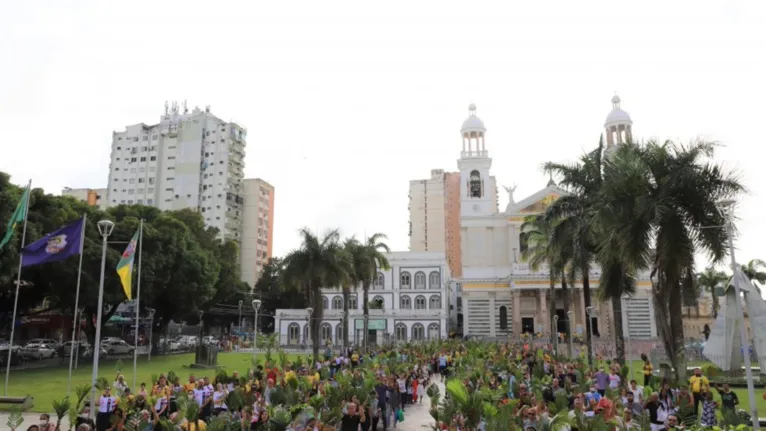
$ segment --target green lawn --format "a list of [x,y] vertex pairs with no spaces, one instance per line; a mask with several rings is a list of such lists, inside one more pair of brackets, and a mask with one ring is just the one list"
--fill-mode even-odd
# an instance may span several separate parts
[[[8,393],[9,396],[21,396],[32,395],[35,399],[32,411],[41,412],[53,412],[52,402],[66,396],[68,369],[63,367],[34,369],[11,371]],[[214,377],[215,370],[190,369],[188,365],[194,362],[194,354],[184,354],[153,357],[150,363],[144,358],[139,358],[137,373],[137,385],[143,382],[150,386],[151,376],[173,371],[185,381],[189,374],[193,373],[198,377]],[[224,353],[218,355],[218,362],[228,373],[239,371],[242,375],[252,366],[252,353]],[[78,370],[73,370],[72,388],[84,384],[89,384],[91,380],[92,368],[89,363],[81,364]],[[114,381],[117,373],[117,361],[103,361],[99,369],[99,375],[107,379],[110,383]],[[133,387],[133,364],[132,359],[122,360],[122,371],[129,386]],[[277,356],[274,352],[272,360],[277,361]],[[290,355],[290,359],[294,360],[297,355]],[[258,357],[264,358],[261,352]],[[1,376],[6,377],[4,371]]]
[[[763,395],[765,391],[762,385],[759,389],[756,382],[755,394],[756,400],[756,407],[761,418],[762,417],[766,417],[766,400],[763,399]],[[749,399],[748,392],[746,387],[731,388],[737,395],[740,402],[739,408],[749,411]],[[632,361],[633,378],[640,384],[643,382],[643,374],[642,370],[643,362],[639,360]],[[695,366],[697,365],[701,367],[710,363],[691,363],[690,361],[689,366]],[[720,402],[720,397],[716,394],[715,399]]]

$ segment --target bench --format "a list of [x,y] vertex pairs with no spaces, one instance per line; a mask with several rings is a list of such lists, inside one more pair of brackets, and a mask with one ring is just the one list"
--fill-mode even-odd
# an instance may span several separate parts
[[19,406],[21,410],[26,410],[31,408],[34,404],[34,397],[29,396],[21,397],[12,397],[4,396],[0,398],[0,405],[4,404],[7,405],[12,405]]

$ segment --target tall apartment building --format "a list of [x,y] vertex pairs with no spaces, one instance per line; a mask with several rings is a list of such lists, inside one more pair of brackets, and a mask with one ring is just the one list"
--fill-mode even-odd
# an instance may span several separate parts
[[79,200],[87,203],[88,205],[102,208],[107,194],[107,189],[100,189],[78,188],[77,189],[66,187],[62,192],[62,196],[71,196]]
[[197,108],[189,112],[184,101],[183,113],[175,101],[170,109],[166,103],[164,112],[158,124],[148,125],[142,123],[128,126],[121,132],[113,132],[111,157],[106,206],[125,204],[141,204],[154,206],[163,210],[194,209],[201,213],[207,225],[218,228],[222,237],[239,241],[244,201],[244,162],[247,130],[239,124],[222,120],[211,114],[208,106],[204,111]]
[[275,200],[275,191],[274,186],[259,178],[244,180],[244,204],[242,220],[242,230],[240,256],[241,279],[254,287],[264,267],[272,256]]
[[410,250],[416,252],[445,252],[451,273],[455,276],[461,276],[460,227],[460,174],[456,172],[445,172],[441,169],[433,169],[429,179],[410,181],[409,195],[410,227]]

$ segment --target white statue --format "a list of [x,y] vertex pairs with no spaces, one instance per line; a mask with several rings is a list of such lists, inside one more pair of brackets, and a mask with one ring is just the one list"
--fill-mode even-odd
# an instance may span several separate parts
[[517,185],[513,185],[509,187],[507,186],[503,186],[506,191],[508,192],[509,200],[509,205],[511,205],[515,204],[514,195],[514,193],[517,187]]

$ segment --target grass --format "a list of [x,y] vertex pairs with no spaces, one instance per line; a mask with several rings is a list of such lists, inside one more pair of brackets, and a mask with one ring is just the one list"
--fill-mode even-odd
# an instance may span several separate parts
[[[763,397],[765,390],[756,386],[755,390],[756,404],[756,408],[760,416],[762,417],[766,416],[766,401]],[[749,395],[746,387],[738,387],[731,390],[736,393],[740,402],[738,407],[747,411],[749,411]],[[640,384],[643,382],[643,362],[639,360],[632,361],[633,378]],[[689,362],[688,366],[703,366],[711,363],[693,362]],[[720,396],[715,394],[714,399],[720,402]]]
[[[28,395],[34,397],[34,406],[29,410],[36,412],[53,412],[52,403],[66,396],[68,373],[67,366],[11,371],[7,395],[17,397]],[[191,372],[198,377],[209,376],[212,380],[216,371],[212,369],[193,369],[188,366],[194,362],[194,354],[184,354],[153,357],[150,362],[143,358],[139,358],[137,370],[136,388],[143,382],[151,386],[151,376],[173,371],[185,382]],[[232,353],[218,354],[218,364],[229,373],[237,370],[243,375],[252,365],[252,353]],[[79,369],[73,370],[72,379],[73,396],[75,386],[91,383],[92,368],[89,363],[80,363]],[[119,361],[103,361],[99,368],[99,375],[111,383],[115,380],[118,370]],[[121,370],[127,384],[133,389],[133,359],[122,360]],[[290,360],[295,360],[298,355],[289,355]],[[278,361],[277,356],[274,352],[272,361]],[[0,406],[1,409],[9,410],[10,406]],[[263,360],[262,352],[258,357]]]

